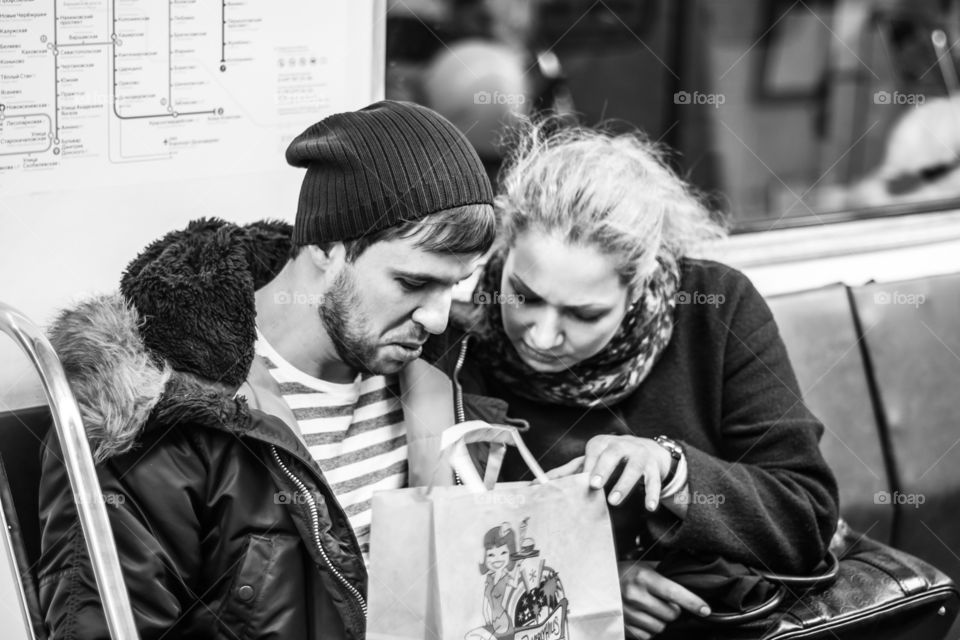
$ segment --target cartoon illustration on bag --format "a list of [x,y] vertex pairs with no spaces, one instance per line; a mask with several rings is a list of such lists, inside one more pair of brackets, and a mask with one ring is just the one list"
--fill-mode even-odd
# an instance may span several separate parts
[[569,640],[567,621],[567,600],[557,571],[546,565],[532,538],[527,536],[528,518],[524,518],[519,528],[521,545],[518,551],[515,532],[508,522],[487,531],[483,539],[484,556],[480,571],[484,574],[483,613],[485,625],[469,631],[464,640]]
[[517,550],[515,533],[508,522],[488,530],[483,539],[483,559],[479,568],[484,577],[483,604],[482,608],[485,625],[470,631],[465,635],[466,640],[493,640],[512,639],[514,628],[512,615],[507,611],[516,585],[515,562],[514,556]]

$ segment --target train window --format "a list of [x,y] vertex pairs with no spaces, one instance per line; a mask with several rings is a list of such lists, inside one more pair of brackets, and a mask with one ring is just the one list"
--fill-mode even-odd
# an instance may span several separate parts
[[954,208],[960,206],[960,100],[956,62],[960,55],[960,0],[390,0],[387,15],[387,98],[415,100],[438,109],[467,132],[494,176],[503,150],[496,143],[501,124],[513,114],[550,109],[589,125],[604,121],[611,127],[637,127],[676,150],[675,164],[732,222],[734,231],[753,231]]

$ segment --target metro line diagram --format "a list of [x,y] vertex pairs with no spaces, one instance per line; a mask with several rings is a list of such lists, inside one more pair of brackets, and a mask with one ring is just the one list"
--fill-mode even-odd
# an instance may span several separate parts
[[[180,111],[176,107],[173,97],[174,51],[174,25],[173,10],[174,0],[168,0],[167,4],[168,14],[168,43],[167,80],[166,84],[167,96],[160,99],[160,105],[166,108],[160,113],[153,113],[130,115],[120,113],[121,104],[126,98],[118,91],[117,74],[117,61],[124,43],[118,36],[117,27],[116,0],[112,0],[113,8],[113,31],[111,35],[113,53],[112,57],[113,87],[113,111],[116,118],[125,119],[169,117],[209,114],[223,114],[222,108]],[[221,0],[221,50],[220,70],[225,72],[225,12],[226,0]]]
[[187,180],[208,186],[214,179],[276,171],[284,167],[283,153],[290,139],[334,109],[354,109],[382,95],[383,5],[353,0],[21,0],[0,0],[0,210],[7,196],[76,191],[110,197],[120,193],[135,195],[137,186]]
[[[17,12],[0,5],[0,68],[20,68],[19,74],[3,74],[0,89],[0,156],[83,155],[101,152],[91,140],[93,120],[105,121],[110,162],[162,157],[170,151],[153,144],[136,144],[140,131],[117,126],[124,121],[181,119],[200,116],[219,119],[225,111],[213,76],[228,71],[228,10],[249,6],[245,1],[209,3],[198,0],[112,0],[92,3],[80,0],[28,1],[16,3]],[[103,70],[109,72],[106,88],[102,76]],[[9,52],[19,53],[19,58],[8,59]],[[168,145],[169,135],[161,143]]]

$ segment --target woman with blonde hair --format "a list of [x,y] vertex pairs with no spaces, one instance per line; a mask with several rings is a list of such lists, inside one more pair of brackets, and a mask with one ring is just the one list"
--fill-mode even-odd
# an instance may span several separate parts
[[[501,179],[499,240],[474,293],[475,308],[429,350],[455,373],[460,418],[527,422],[523,439],[554,476],[586,471],[594,489],[607,491],[619,557],[625,620],[630,637],[645,638],[659,633],[684,610],[696,616],[709,613],[708,603],[645,563],[675,550],[784,573],[811,572],[824,557],[837,521],[837,487],[817,445],[824,427],[804,405],[778,329],[764,299],[741,272],[720,263],[689,257],[699,244],[725,234],[687,184],[666,165],[663,150],[639,134],[616,134],[572,128],[548,134],[543,126],[528,125]],[[525,479],[523,465],[508,455],[502,479]]]

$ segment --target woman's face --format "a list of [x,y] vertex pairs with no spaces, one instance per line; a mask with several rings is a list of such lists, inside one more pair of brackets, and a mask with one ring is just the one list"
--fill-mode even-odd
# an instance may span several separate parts
[[562,371],[600,352],[616,332],[628,307],[628,289],[622,283],[611,260],[596,247],[572,245],[555,236],[536,231],[527,231],[518,236],[505,261],[501,284],[501,310],[506,334],[522,360],[535,370],[543,372]]

